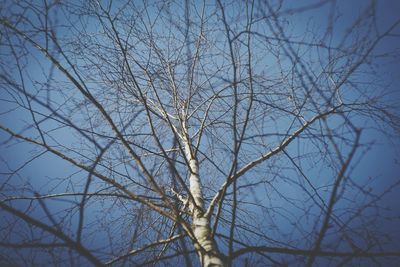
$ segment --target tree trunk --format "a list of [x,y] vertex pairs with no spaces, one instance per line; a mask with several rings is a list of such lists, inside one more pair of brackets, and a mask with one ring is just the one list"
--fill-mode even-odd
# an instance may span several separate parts
[[204,267],[221,267],[225,266],[222,256],[219,252],[217,247],[211,235],[210,220],[203,216],[204,212],[204,203],[199,171],[198,161],[192,150],[190,139],[186,133],[183,142],[184,140],[184,146],[187,159],[188,160],[190,169],[189,184],[190,191],[194,199],[196,206],[192,203],[189,205],[192,212],[192,229],[195,237],[198,243],[194,245],[198,255],[199,255],[201,264]]
[[211,237],[210,224],[208,219],[204,217],[197,217],[193,216],[193,224],[192,228],[195,236],[199,244],[196,244],[195,247],[200,258],[200,261],[203,267],[221,267],[225,266],[222,257],[217,248],[214,241]]

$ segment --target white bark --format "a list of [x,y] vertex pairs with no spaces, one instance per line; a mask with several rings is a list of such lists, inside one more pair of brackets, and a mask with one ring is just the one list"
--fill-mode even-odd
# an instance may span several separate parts
[[194,234],[199,244],[200,245],[194,245],[200,258],[201,263],[203,267],[223,267],[224,265],[223,261],[215,244],[211,237],[210,224],[209,220],[204,217],[197,217],[193,216],[193,228]]
[[201,264],[204,267],[221,267],[225,266],[221,256],[211,235],[210,221],[204,215],[204,203],[201,182],[199,174],[199,168],[198,161],[192,150],[190,138],[187,133],[184,133],[184,145],[186,157],[188,161],[190,169],[189,184],[189,189],[192,195],[196,205],[192,203],[189,205],[192,212],[192,229],[198,244],[195,244],[195,248],[200,258]]

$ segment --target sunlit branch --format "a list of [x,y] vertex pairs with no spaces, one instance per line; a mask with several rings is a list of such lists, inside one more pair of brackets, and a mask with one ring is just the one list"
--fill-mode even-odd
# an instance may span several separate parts
[[300,128],[281,142],[281,144],[270,151],[266,153],[257,159],[248,163],[243,167],[237,171],[236,175],[232,176],[229,176],[212,200],[208,209],[205,216],[211,216],[214,208],[222,199],[227,187],[236,179],[237,179],[243,175],[248,171],[259,164],[267,160],[273,156],[279,153],[284,149],[297,137],[315,122],[324,117],[337,112],[342,106],[341,105],[327,112],[318,115],[313,118],[306,123]]
[[139,253],[155,246],[157,246],[173,242],[176,240],[183,238],[184,238],[184,235],[175,235],[167,239],[157,241],[153,243],[149,244],[137,249],[130,251],[126,254],[115,258],[105,263],[105,265],[111,265],[121,260],[135,255]]

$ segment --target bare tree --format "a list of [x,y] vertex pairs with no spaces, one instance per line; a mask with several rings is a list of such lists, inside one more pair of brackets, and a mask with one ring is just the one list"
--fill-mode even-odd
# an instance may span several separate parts
[[[400,123],[393,83],[379,67],[399,55],[399,50],[384,47],[398,38],[400,19],[390,21],[378,16],[384,2],[351,1],[355,10],[348,11],[349,3],[334,0],[312,1],[215,1],[80,1],[2,1],[1,11],[1,126],[1,265],[18,266],[151,266],[192,265],[211,266],[287,266],[391,264],[400,259],[400,249],[395,239],[400,236],[391,225],[400,221],[397,212],[384,209],[389,197],[399,193],[399,177],[382,178],[362,171],[367,165],[365,158],[374,152],[375,139],[386,137],[396,149]],[[396,159],[387,152],[388,161]]]

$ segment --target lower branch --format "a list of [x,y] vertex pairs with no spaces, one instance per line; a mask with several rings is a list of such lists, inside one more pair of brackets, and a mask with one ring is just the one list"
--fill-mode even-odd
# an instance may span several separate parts
[[315,252],[312,250],[293,249],[285,248],[274,247],[260,246],[248,246],[250,247],[243,248],[236,251],[232,254],[232,258],[236,258],[242,255],[247,253],[262,252],[276,253],[281,254],[296,255],[309,256],[314,255],[324,257],[344,257],[363,258],[386,257],[400,257],[400,251],[384,252],[366,252],[362,251],[356,252],[345,252],[325,251],[321,251]]

